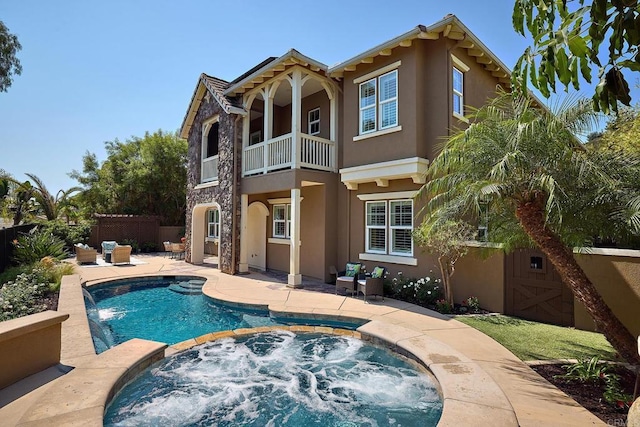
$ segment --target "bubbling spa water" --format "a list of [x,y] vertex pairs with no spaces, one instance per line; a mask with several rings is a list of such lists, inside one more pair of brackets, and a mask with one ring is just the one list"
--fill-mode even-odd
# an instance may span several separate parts
[[295,334],[287,330],[253,335],[236,339],[222,339],[199,346],[167,358],[150,368],[123,389],[109,406],[104,419],[104,425],[131,426],[296,426],[425,426],[436,425],[442,413],[442,402],[431,377],[394,353],[351,337],[316,334]]

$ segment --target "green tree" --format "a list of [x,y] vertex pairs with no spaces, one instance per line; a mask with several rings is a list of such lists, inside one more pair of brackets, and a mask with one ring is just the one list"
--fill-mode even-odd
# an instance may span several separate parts
[[[631,100],[629,86],[621,70],[640,71],[640,8],[637,0],[579,0],[575,1],[559,0],[516,0],[513,11],[513,28],[523,36],[528,32],[533,38],[533,46],[526,49],[514,68],[512,75],[513,83],[523,89],[527,87],[528,79],[546,97],[556,90],[556,80],[567,89],[571,83],[576,90],[580,85],[580,75],[588,82],[592,82],[592,65],[598,67],[597,75],[600,80],[593,96],[594,108],[598,111],[617,111],[618,102],[628,106]],[[601,58],[603,48],[608,48],[608,58],[603,62]]]
[[13,35],[2,21],[0,21],[0,92],[6,92],[12,83],[12,75],[20,75],[22,71],[22,67],[19,60],[16,56],[17,53],[22,47],[18,40],[17,36]]
[[67,190],[59,190],[55,197],[49,192],[41,179],[34,174],[26,173],[26,174],[35,184],[33,195],[41,213],[45,216],[47,220],[54,220],[59,218],[69,203],[69,199],[72,193],[82,190],[80,187],[73,187]]
[[602,157],[598,151],[586,149],[574,136],[596,125],[596,116],[589,103],[581,102],[563,106],[556,114],[532,106],[531,100],[504,94],[477,112],[473,124],[466,130],[449,137],[443,149],[433,161],[427,173],[429,180],[419,193],[427,198],[425,220],[434,223],[477,216],[483,204],[487,203],[491,241],[502,242],[507,251],[524,244],[535,245],[545,254],[565,283],[590,314],[596,325],[622,357],[632,363],[639,363],[636,340],[613,313],[574,258],[572,248],[592,242],[594,229],[598,230],[603,221],[616,221],[613,215],[628,184],[614,174],[624,168],[638,168],[638,161],[627,156]]
[[447,218],[439,218],[444,221],[424,221],[414,232],[414,240],[418,245],[423,247],[428,251],[436,255],[442,280],[444,297],[453,308],[454,304],[453,291],[452,287],[451,279],[455,272],[455,265],[459,259],[467,253],[468,248],[465,244],[467,241],[473,239],[474,233],[473,228],[467,222],[451,220]]
[[117,140],[106,142],[107,159],[100,166],[94,154],[86,153],[83,159],[83,172],[74,171],[69,175],[82,185],[83,189],[80,199],[86,213],[116,213],[160,216],[163,224],[170,225],[184,225],[186,204],[187,144],[185,140],[180,139],[176,132],[168,133],[160,130],[152,134],[147,132],[143,138],[133,137],[125,142]]

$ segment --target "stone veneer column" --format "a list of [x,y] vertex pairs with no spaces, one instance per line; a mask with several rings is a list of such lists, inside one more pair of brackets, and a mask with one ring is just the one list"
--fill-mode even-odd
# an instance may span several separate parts
[[249,270],[248,265],[247,236],[248,194],[241,194],[241,207],[240,230],[240,259],[238,268],[240,273],[247,273]]
[[301,287],[302,277],[300,273],[300,214],[301,190],[295,188],[291,190],[291,224],[290,247],[290,271],[288,277],[288,282],[287,287],[291,287],[296,288]]

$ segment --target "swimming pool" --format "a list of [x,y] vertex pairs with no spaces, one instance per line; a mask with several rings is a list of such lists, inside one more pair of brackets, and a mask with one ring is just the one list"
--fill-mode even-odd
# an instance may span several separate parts
[[145,425],[200,426],[311,426],[436,426],[442,412],[442,403],[434,382],[430,376],[401,357],[384,348],[368,344],[356,338],[321,334],[297,334],[287,330],[235,338],[226,338],[204,344],[167,358],[150,368],[123,389],[105,411],[104,425],[135,426]]
[[272,318],[267,310],[258,310],[221,304],[202,294],[201,289],[206,279],[196,276],[154,276],[112,281],[89,287],[85,293],[85,302],[94,344],[97,353],[133,338],[139,338],[162,342],[171,345],[212,332],[296,323],[333,326],[349,329],[354,329],[362,324],[339,322],[328,320],[285,318],[284,317]]

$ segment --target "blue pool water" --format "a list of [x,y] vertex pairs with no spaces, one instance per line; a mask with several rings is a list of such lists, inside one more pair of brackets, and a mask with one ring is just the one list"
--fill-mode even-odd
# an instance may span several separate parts
[[[220,304],[203,295],[200,290],[205,279],[191,276],[170,276],[168,277],[148,277],[114,281],[89,288],[85,300],[95,347],[98,353],[133,338],[139,338],[163,342],[170,345],[212,332],[254,327],[290,324],[295,319],[271,318],[267,311],[243,309]],[[295,323],[318,324],[347,328],[354,328],[360,325],[337,322],[297,319]]]
[[95,304],[95,309],[88,300],[87,306],[90,323],[98,318],[101,331],[97,330],[97,324],[92,328],[96,350],[100,352],[113,345],[119,344],[133,338],[140,338],[173,344],[211,332],[282,324],[272,320],[266,311],[241,310],[215,303],[201,293],[179,293],[171,290],[171,285],[199,280],[195,277],[182,276],[135,279],[116,282],[88,289]]
[[304,426],[435,426],[441,416],[442,404],[431,377],[388,350],[367,344],[356,338],[317,334],[298,334],[282,331],[234,339],[228,338],[207,343],[167,358],[151,367],[123,389],[107,408],[104,419],[104,426]]

